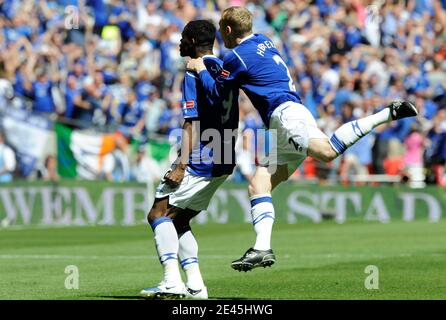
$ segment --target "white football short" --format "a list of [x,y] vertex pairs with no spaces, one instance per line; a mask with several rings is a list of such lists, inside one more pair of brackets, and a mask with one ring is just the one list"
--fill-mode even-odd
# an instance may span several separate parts
[[206,210],[208,207],[211,199],[216,191],[223,183],[227,179],[228,175],[226,175],[219,177],[203,177],[191,174],[187,169],[180,185],[176,187],[172,187],[162,181],[156,190],[155,198],[158,199],[169,197],[169,204],[182,209],[190,209],[196,211]]
[[310,111],[304,105],[290,101],[282,104],[272,112],[270,123],[270,129],[271,133],[274,137],[271,142],[269,154],[261,162],[262,165],[272,166],[279,165],[292,164],[295,169],[302,163],[307,156],[307,152],[310,139],[321,138],[328,139],[327,135],[318,128],[315,120]]

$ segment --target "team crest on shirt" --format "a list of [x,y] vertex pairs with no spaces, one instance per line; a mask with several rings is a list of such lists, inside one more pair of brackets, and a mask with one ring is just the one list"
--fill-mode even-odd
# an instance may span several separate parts
[[194,101],[185,101],[187,102],[183,102],[183,108],[186,109],[194,108]]
[[230,74],[230,72],[226,70],[222,69],[220,76],[224,78],[228,78]]

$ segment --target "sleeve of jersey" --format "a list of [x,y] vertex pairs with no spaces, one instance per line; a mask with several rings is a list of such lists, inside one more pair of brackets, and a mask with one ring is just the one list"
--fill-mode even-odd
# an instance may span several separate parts
[[182,107],[183,117],[186,119],[198,118],[197,96],[196,87],[197,76],[190,72],[186,72],[184,80],[182,86]]
[[214,79],[207,70],[204,70],[199,73],[199,77],[201,82],[203,86],[206,91],[208,97],[212,102],[217,103],[222,102],[229,93],[237,84],[237,80],[240,74],[246,71],[246,68],[243,62],[232,52],[224,58],[223,68],[218,76]]

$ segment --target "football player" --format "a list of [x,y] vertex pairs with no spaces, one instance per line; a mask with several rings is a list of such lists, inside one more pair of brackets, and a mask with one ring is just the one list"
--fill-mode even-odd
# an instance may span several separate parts
[[[213,195],[217,189],[233,171],[235,164],[235,146],[239,119],[238,108],[238,89],[228,91],[225,97],[217,104],[208,99],[196,73],[187,70],[182,86],[182,101],[184,121],[182,136],[182,145],[179,157],[156,190],[155,202],[148,215],[148,220],[153,230],[157,252],[164,271],[164,277],[160,284],[154,287],[143,289],[140,294],[145,298],[184,297],[207,299],[208,294],[199,269],[198,258],[198,245],[188,222],[201,211],[206,210]],[[180,54],[184,57],[201,58],[210,76],[217,77],[222,71],[222,61],[212,54],[216,30],[211,22],[204,20],[196,20],[188,23],[183,30],[180,45]],[[187,277],[187,283],[183,283],[179,269],[178,262],[180,263]],[[194,145],[195,135],[199,138]]]
[[412,103],[405,101],[395,101],[382,110],[370,116],[343,124],[329,139],[318,127],[315,120],[309,110],[305,107],[296,91],[294,83],[286,64],[272,41],[263,34],[252,34],[252,14],[244,7],[231,7],[223,11],[219,24],[221,33],[225,46],[232,50],[224,58],[223,69],[217,78],[213,77],[206,68],[201,58],[193,59],[188,62],[187,68],[196,72],[209,97],[215,101],[219,101],[231,90],[241,87],[258,111],[264,123],[276,136],[277,144],[256,170],[249,186],[252,220],[256,234],[255,244],[239,259],[232,262],[232,268],[241,271],[247,271],[260,266],[271,266],[275,261],[275,256],[271,248],[270,240],[275,215],[271,195],[272,190],[281,182],[286,181],[308,155],[324,162],[330,162],[377,126],[395,120],[418,115],[417,109]]

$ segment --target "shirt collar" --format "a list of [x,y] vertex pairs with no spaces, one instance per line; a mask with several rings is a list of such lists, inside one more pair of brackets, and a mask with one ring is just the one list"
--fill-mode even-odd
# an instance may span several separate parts
[[217,58],[215,55],[211,54],[207,54],[201,57],[204,59],[205,58]]
[[240,40],[239,44],[240,44],[245,41],[254,36],[254,34],[251,34],[247,36]]

